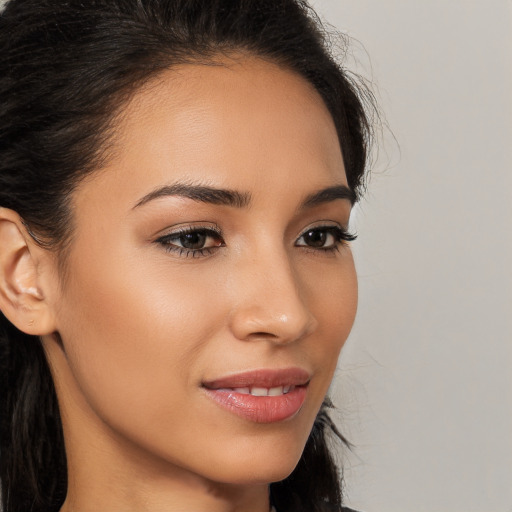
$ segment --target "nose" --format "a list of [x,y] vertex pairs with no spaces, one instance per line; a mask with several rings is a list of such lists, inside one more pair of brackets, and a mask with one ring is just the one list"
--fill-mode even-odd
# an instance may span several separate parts
[[293,269],[287,257],[282,254],[271,257],[267,254],[267,258],[255,258],[243,265],[238,269],[235,286],[236,294],[233,298],[234,305],[230,317],[230,327],[235,337],[241,340],[265,339],[277,344],[286,344],[303,338],[315,330],[318,322],[305,301],[307,292],[301,284],[298,272]]

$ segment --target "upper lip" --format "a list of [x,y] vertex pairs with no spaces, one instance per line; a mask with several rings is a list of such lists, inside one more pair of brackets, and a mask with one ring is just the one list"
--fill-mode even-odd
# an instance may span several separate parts
[[261,369],[232,374],[211,380],[202,382],[204,387],[214,390],[217,389],[233,388],[256,387],[269,388],[281,386],[297,386],[306,385],[309,381],[311,377],[310,373],[302,368],[294,367],[280,369]]

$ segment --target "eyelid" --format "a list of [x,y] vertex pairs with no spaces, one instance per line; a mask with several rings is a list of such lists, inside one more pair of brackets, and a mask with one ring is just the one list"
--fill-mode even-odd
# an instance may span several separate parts
[[[299,238],[305,234],[309,231],[316,230],[323,230],[336,229],[344,233],[349,234],[347,226],[344,225],[339,222],[330,220],[321,220],[313,223],[304,228],[299,234],[297,238]],[[349,236],[355,236],[354,234]]]
[[216,224],[212,222],[208,221],[196,221],[192,222],[186,222],[166,227],[165,229],[159,230],[156,234],[151,237],[156,241],[156,240],[161,238],[186,233],[198,231],[209,231],[215,233],[221,237],[223,236],[221,228]]

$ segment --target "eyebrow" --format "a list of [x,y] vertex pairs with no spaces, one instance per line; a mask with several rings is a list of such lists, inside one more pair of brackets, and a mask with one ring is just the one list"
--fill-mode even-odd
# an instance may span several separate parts
[[221,189],[207,186],[177,183],[170,185],[161,187],[149,193],[139,200],[134,209],[143,205],[157,198],[169,196],[178,196],[190,199],[195,201],[219,205],[224,205],[238,208],[242,208],[248,206],[250,202],[250,194],[227,189]]
[[345,185],[335,185],[313,193],[307,196],[304,201],[301,208],[308,208],[340,199],[350,201],[352,206],[356,203],[357,197],[354,191]]
[[[251,199],[250,193],[201,185],[179,183],[164,186],[152,191],[140,199],[133,208],[133,210],[149,202],[158,198],[170,196],[177,196],[187,198],[195,201],[218,205],[223,205],[238,208],[243,208],[249,206]],[[299,209],[305,209],[337,200],[349,200],[352,206],[357,200],[356,194],[350,188],[345,185],[335,185],[315,192],[306,196]]]

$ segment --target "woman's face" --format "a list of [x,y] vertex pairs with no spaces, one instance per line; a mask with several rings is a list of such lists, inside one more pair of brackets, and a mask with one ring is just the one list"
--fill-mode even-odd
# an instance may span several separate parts
[[80,184],[72,196],[74,235],[59,289],[53,295],[57,335],[44,338],[60,399],[69,458],[96,457],[96,467],[141,465],[227,483],[262,483],[285,478],[296,465],[333,376],[340,349],[348,336],[356,313],[357,287],[352,254],[344,240],[352,204],[334,124],[320,97],[309,84],[295,74],[258,59],[239,58],[221,65],[187,65],[165,73],[139,91],[122,111],[117,124],[112,157],[107,165]]

